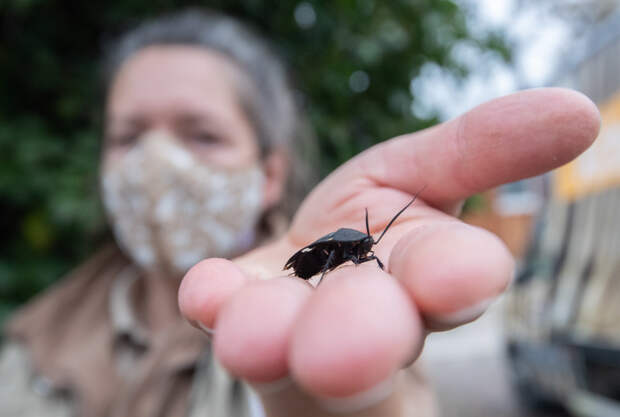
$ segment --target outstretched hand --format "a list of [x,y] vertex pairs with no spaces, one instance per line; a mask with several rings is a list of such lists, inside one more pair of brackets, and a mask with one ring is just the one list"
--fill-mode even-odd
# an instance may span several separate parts
[[[589,146],[597,135],[600,121],[595,105],[579,93],[561,89],[541,89],[521,92],[486,103],[456,119],[418,133],[405,135],[374,146],[341,166],[314,189],[301,206],[286,236],[233,261],[209,258],[195,266],[185,277],[178,295],[181,311],[189,321],[214,330],[215,355],[232,374],[255,385],[269,416],[327,415],[328,410],[350,411],[362,415],[402,415],[405,395],[398,379],[399,371],[417,358],[429,331],[448,329],[474,320],[505,290],[512,278],[514,263],[503,242],[487,231],[461,223],[456,217],[466,197],[501,184],[541,174],[572,160]],[[357,266],[348,263],[327,274],[316,290],[303,280],[284,276],[283,264],[293,253],[324,235],[343,227],[365,231],[365,207],[369,212],[370,231],[376,238],[393,216],[426,184],[426,189],[400,217],[373,251],[386,266],[382,272],[373,261]]]

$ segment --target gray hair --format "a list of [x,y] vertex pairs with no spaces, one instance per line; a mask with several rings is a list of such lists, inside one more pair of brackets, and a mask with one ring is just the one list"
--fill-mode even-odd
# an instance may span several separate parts
[[191,45],[216,51],[230,58],[248,79],[247,85],[238,86],[242,106],[254,127],[262,155],[266,156],[276,148],[283,148],[288,154],[291,171],[287,191],[282,204],[287,213],[291,214],[303,197],[312,183],[307,156],[315,156],[314,139],[306,121],[299,110],[283,64],[265,40],[253,30],[231,17],[212,11],[190,9],[150,20],[123,35],[108,51],[104,66],[104,88],[106,94],[122,64],[135,53],[146,47],[157,45]]

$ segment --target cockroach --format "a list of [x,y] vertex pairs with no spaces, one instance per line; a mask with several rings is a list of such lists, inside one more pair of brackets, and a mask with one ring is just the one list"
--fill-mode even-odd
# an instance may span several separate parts
[[389,222],[377,240],[370,235],[368,216],[368,209],[365,210],[366,233],[347,228],[341,228],[322,237],[298,251],[286,263],[283,270],[294,269],[292,274],[306,280],[317,274],[322,273],[317,285],[321,282],[326,273],[346,262],[351,261],[357,265],[370,261],[375,260],[381,270],[385,267],[371,248],[380,242],[382,238],[393,223],[416,199],[422,190],[420,190],[407,205],[400,210]]

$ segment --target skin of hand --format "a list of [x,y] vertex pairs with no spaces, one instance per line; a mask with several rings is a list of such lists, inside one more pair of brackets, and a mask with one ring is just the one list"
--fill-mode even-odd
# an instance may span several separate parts
[[[424,131],[401,136],[372,147],[341,166],[317,186],[300,207],[286,236],[233,261],[207,258],[186,274],[179,291],[179,303],[182,314],[197,327],[214,329],[214,347],[217,358],[228,371],[256,386],[268,416],[324,416],[335,412],[359,416],[390,416],[413,415],[404,403],[415,400],[401,374],[419,355],[428,332],[449,329],[474,320],[507,288],[513,276],[514,262],[505,245],[494,234],[465,224],[456,218],[466,197],[504,183],[538,175],[569,162],[590,146],[599,131],[600,117],[594,103],[579,93],[565,89],[549,88],[524,91],[485,103],[460,117]],[[357,266],[348,263],[327,274],[316,290],[303,280],[284,276],[283,263],[295,252],[323,235],[343,227],[364,231],[364,209],[368,207],[371,232],[376,239],[389,220],[425,185],[424,193],[398,219],[374,251],[387,267],[382,272],[373,261]]]

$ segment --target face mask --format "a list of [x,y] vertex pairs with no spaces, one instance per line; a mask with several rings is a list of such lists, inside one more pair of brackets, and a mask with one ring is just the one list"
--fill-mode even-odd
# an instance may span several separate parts
[[239,170],[226,170],[199,161],[174,139],[160,132],[155,132],[140,139],[135,146],[118,160],[105,161],[102,174],[103,201],[119,245],[142,269],[162,271],[169,274],[182,274],[202,259],[210,257],[230,257],[246,251],[254,242],[254,231],[261,213],[262,193],[264,177],[258,164]]

